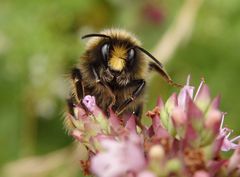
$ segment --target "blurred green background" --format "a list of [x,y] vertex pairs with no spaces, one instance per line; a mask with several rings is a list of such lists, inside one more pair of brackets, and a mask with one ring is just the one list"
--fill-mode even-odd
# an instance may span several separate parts
[[[115,27],[123,28],[136,34],[142,40],[144,48],[151,51],[164,34],[169,28],[185,1],[181,0],[134,0],[130,1],[124,0],[60,0],[56,1],[42,0],[0,0],[0,7],[0,117],[0,166],[9,167],[3,169],[12,171],[11,165],[16,161],[25,157],[37,156],[44,157],[49,153],[65,147],[71,146],[73,140],[67,136],[62,123],[65,104],[65,99],[68,94],[68,84],[66,76],[70,69],[79,59],[84,49],[85,42],[80,39],[81,35],[91,32],[96,32],[106,28]],[[235,130],[234,134],[240,134],[240,102],[238,92],[240,88],[239,76],[240,72],[240,0],[212,0],[204,1],[197,15],[192,33],[186,42],[182,43],[166,65],[167,70],[174,80],[181,83],[185,82],[187,75],[191,74],[193,83],[197,86],[203,76],[211,90],[213,96],[220,94],[222,96],[221,109],[227,112],[226,125]],[[157,95],[162,96],[165,100],[172,92],[177,90],[167,85],[160,77],[155,75],[150,84],[147,108],[153,108]],[[67,164],[61,164],[48,173],[39,172],[40,176],[79,176],[80,172],[70,162]],[[32,170],[33,166],[29,165],[23,170]],[[22,166],[20,166],[16,173],[20,176]],[[43,165],[52,159],[39,162]],[[21,164],[21,160],[16,164]]]

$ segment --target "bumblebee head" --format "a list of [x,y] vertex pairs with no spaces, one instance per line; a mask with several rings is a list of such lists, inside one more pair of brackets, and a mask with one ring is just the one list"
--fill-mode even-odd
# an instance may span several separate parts
[[106,30],[98,34],[89,34],[82,37],[84,38],[95,37],[88,41],[87,48],[90,50],[95,49],[95,50],[98,54],[99,58],[101,58],[104,63],[106,67],[108,67],[111,71],[119,73],[120,72],[127,68],[131,68],[134,64],[136,61],[137,54],[135,49],[134,46],[139,46],[140,42],[131,34],[130,33],[123,30],[113,29],[109,30]]
[[142,58],[141,51],[147,55],[154,60],[162,67],[158,60],[157,60],[147,51],[140,47],[141,45],[140,41],[132,34],[124,30],[114,29],[109,29],[111,30],[106,30],[98,34],[89,34],[82,37],[83,39],[92,37],[87,44],[87,51],[94,53],[92,57],[98,60],[101,58],[101,60],[107,68],[114,72],[119,73],[125,70],[129,70],[134,71],[134,68],[146,66],[146,61]]

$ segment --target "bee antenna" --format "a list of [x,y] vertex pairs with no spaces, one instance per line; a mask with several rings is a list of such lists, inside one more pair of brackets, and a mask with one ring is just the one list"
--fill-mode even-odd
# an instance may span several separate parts
[[144,49],[138,46],[133,47],[139,50],[151,58],[155,63],[153,64],[154,65],[150,64],[151,67],[155,68],[156,71],[162,75],[162,76],[168,83],[169,84],[176,87],[182,88],[183,86],[180,84],[174,83],[170,77],[167,73],[167,72],[164,71],[163,66],[154,56]]
[[162,63],[161,63],[150,53],[146,50],[138,46],[133,47],[136,48],[147,55],[148,56],[158,65],[159,65],[162,69],[163,67]]
[[81,39],[83,39],[93,37],[98,37],[109,38],[111,41],[111,37],[103,34],[88,34],[81,37]]

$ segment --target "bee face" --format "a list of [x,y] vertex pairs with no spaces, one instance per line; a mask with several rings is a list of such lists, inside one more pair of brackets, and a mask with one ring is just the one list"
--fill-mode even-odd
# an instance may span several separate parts
[[97,58],[102,58],[102,60],[106,68],[110,68],[108,69],[113,73],[120,73],[124,70],[131,70],[132,68],[133,67],[137,65],[139,58],[137,52],[134,48],[134,46],[139,45],[140,45],[140,43],[137,39],[133,37],[133,35],[123,30],[106,30],[108,31],[103,31],[102,34],[105,35],[109,36],[109,38],[94,38],[90,39],[86,47],[92,51],[94,51],[99,57]]
[[117,44],[107,43],[103,45],[101,49],[101,53],[103,58],[110,70],[114,71],[115,72],[120,72],[126,68],[127,66],[130,67],[133,63],[135,59],[135,51],[133,48],[129,48],[129,46],[122,44]]

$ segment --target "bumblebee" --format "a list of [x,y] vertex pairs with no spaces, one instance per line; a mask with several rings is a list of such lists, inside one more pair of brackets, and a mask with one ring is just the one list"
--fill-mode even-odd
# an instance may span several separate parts
[[68,101],[69,112],[74,115],[73,109],[75,105],[81,103],[82,98],[86,95],[90,95],[95,96],[96,103],[107,115],[110,107],[119,117],[125,114],[130,114],[134,113],[136,116],[141,117],[145,100],[145,96],[148,74],[152,71],[156,71],[171,85],[176,86],[180,86],[172,81],[168,74],[164,71],[163,66],[157,59],[142,47],[140,41],[132,34],[124,30],[116,29],[110,29],[94,34],[88,34],[82,37],[82,39],[90,38],[86,46],[86,50],[82,56],[79,63],[71,72],[71,78],[73,85],[73,92],[72,96]]

